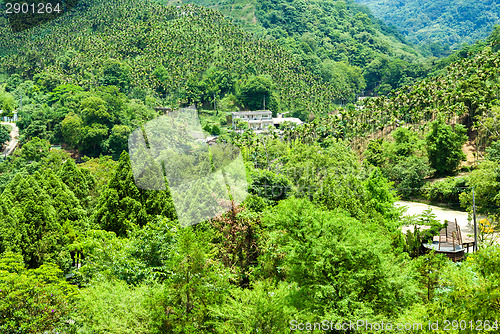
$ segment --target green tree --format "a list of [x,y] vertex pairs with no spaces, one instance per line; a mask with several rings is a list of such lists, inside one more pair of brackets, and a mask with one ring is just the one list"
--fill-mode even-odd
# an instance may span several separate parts
[[112,129],[109,137],[105,144],[107,151],[114,157],[112,158],[118,159],[123,151],[128,151],[128,137],[131,132],[131,130],[128,126],[124,125],[114,125]]
[[39,161],[43,158],[47,156],[50,150],[50,144],[48,140],[35,137],[32,140],[23,145],[23,146],[19,155],[27,161]]
[[426,178],[431,175],[432,171],[426,158],[418,156],[411,156],[406,158],[401,159],[391,166],[387,166],[384,170],[389,179],[395,181],[399,192],[401,194],[406,198],[417,192],[423,185]]
[[130,68],[125,64],[117,60],[113,59],[109,59],[104,62],[102,71],[102,75],[99,79],[101,85],[106,86],[116,86],[120,88],[121,92],[127,93],[130,87],[130,83],[131,79],[130,74]]
[[76,272],[76,281],[80,284],[88,286],[100,278],[108,280],[120,280],[132,285],[137,285],[156,279],[161,282],[168,278],[170,269],[167,265],[176,236],[176,224],[163,218],[152,220],[142,227],[130,231],[130,238],[118,238],[115,233],[101,230],[90,230],[72,246],[82,254],[81,268]]
[[250,289],[233,288],[227,296],[223,304],[210,306],[210,309],[214,316],[216,325],[215,328],[218,333],[278,333],[283,334],[291,332],[289,322],[293,317],[295,310],[289,303],[289,295],[294,291],[295,287],[282,281],[276,285],[266,280],[255,282]]
[[249,129],[250,127],[248,122],[241,119],[236,119],[234,123],[236,124],[236,129],[240,129],[245,130]]
[[207,123],[203,128],[203,130],[214,136],[220,135],[220,131],[221,132],[220,128],[217,124],[213,123]]
[[62,84],[62,78],[58,77],[55,73],[48,71],[44,71],[39,73],[38,73],[33,76],[33,82],[45,92],[49,92],[53,91],[56,87]]
[[275,111],[277,107],[272,95],[273,90],[273,86],[272,82],[269,78],[262,76],[256,76],[252,77],[242,84],[238,97],[241,103],[247,108],[251,110],[261,110],[265,108]]
[[115,232],[120,236],[125,236],[128,231],[132,229],[134,225],[143,226],[149,221],[158,215],[174,219],[176,218],[175,209],[169,191],[158,191],[139,189],[135,183],[128,153],[123,152],[120,157],[116,170],[107,187],[103,192],[100,198],[99,203],[93,218],[96,223],[106,230]]
[[94,123],[90,126],[85,126],[82,130],[82,136],[81,140],[80,145],[81,150],[85,153],[87,153],[92,156],[97,156],[101,151],[103,147],[104,142],[108,136],[109,130],[107,126],[102,124]]
[[[427,307],[427,314],[426,318],[434,322],[439,319],[446,319],[451,322],[454,319],[461,319],[468,323],[471,321],[475,324],[478,319],[484,319],[485,327],[489,327],[490,331],[497,331],[500,324],[496,321],[500,315],[498,304],[500,300],[500,279],[497,268],[500,263],[500,251],[498,246],[492,246],[478,251],[468,257],[466,261],[456,265],[449,265],[441,270],[439,284],[441,286],[446,287],[446,290],[440,289],[436,289],[434,303]],[[475,332],[475,328],[468,327],[464,330],[460,330],[460,333],[464,333],[471,334]],[[449,306],[453,301],[454,307],[450,308]]]
[[427,301],[430,302],[434,299],[434,293],[435,289],[439,286],[440,281],[440,277],[442,273],[443,268],[447,262],[446,257],[442,254],[436,254],[433,252],[419,257],[415,260],[414,264],[419,274],[419,281],[421,286],[425,291]]
[[78,289],[66,281],[61,270],[52,264],[46,264],[36,269],[26,269],[21,255],[10,252],[5,252],[0,257],[0,330],[4,333],[39,333],[53,331],[63,331],[68,328],[65,322],[75,306]]
[[427,184],[425,193],[427,198],[434,203],[447,203],[453,205],[460,205],[460,194],[468,190],[469,184],[469,176],[462,176],[460,177],[450,177]]
[[383,139],[377,139],[375,140],[370,140],[364,153],[364,155],[369,163],[376,167],[380,167],[384,164],[386,159],[384,155]]
[[394,255],[387,234],[381,231],[379,226],[360,222],[341,210],[329,211],[322,209],[303,199],[288,199],[281,202],[264,216],[264,223],[271,229],[261,247],[265,250],[260,258],[261,272],[291,284],[296,284],[297,288],[290,291],[290,305],[297,308],[303,318],[312,321],[327,317],[335,322],[347,320],[357,316],[369,319],[376,314],[378,318],[395,316],[402,309],[415,302],[415,284],[408,269],[404,269],[403,260]]
[[342,208],[350,212],[356,217],[360,217],[364,214],[366,201],[366,190],[362,184],[361,165],[354,153],[344,141],[330,140],[327,147],[323,148],[318,144],[304,144],[294,143],[286,154],[287,158],[283,171],[289,178],[297,190],[297,197],[304,197],[327,206],[328,209]]
[[[498,215],[500,211],[498,208],[500,203],[500,196],[498,195],[500,191],[500,162],[486,160],[480,163],[477,169],[471,172],[468,178],[468,187],[474,188],[476,204],[478,212],[488,215]],[[472,191],[469,189],[459,195],[461,207],[472,211],[472,204],[473,200],[472,195]]]
[[394,220],[399,217],[399,211],[394,208],[394,203],[396,200],[396,193],[392,188],[392,184],[384,177],[379,169],[375,169],[363,183],[367,193],[366,208],[369,210],[380,213],[386,220]]
[[10,140],[10,133],[6,126],[2,125],[0,125],[0,147],[2,147],[4,143]]
[[104,101],[108,112],[110,114],[108,124],[110,128],[114,124],[120,124],[118,123],[126,124],[129,120],[127,119],[126,108],[126,104],[128,100],[126,95],[120,91],[119,87],[113,86],[101,86],[96,89],[95,93],[98,97]]
[[71,148],[77,148],[82,140],[83,130],[83,123],[80,117],[72,112],[67,115],[61,123],[61,128],[63,139]]
[[108,111],[108,108],[105,101],[98,97],[93,96],[86,98],[81,101],[81,110],[82,118],[85,124],[90,125],[97,123],[106,125],[110,125],[113,121],[112,116]]
[[418,140],[416,133],[407,128],[403,127],[399,127],[394,131],[391,134],[394,140],[394,154],[401,157],[408,157],[415,153]]
[[159,307],[151,301],[154,297],[161,293],[163,286],[157,282],[153,282],[146,284],[130,285],[123,281],[112,278],[106,278],[104,279],[94,280],[90,285],[81,291],[75,310],[72,314],[72,319],[75,321],[74,330],[84,333],[137,334],[162,334],[155,327],[154,317],[155,315],[154,310]]
[[8,250],[22,254],[27,265],[31,268],[35,268],[44,263],[51,262],[56,263],[67,272],[71,264],[71,256],[68,246],[71,241],[67,234],[73,229],[82,232],[86,229],[83,219],[86,215],[78,200],[73,193],[54,173],[50,168],[42,172],[37,172],[31,176],[25,177],[18,175],[11,181],[0,197],[0,250]]
[[[438,235],[440,230],[444,227],[444,224],[438,221],[435,214],[433,214],[431,208],[423,211],[420,215],[410,217],[411,223],[407,223],[406,225],[413,223],[413,232],[408,230],[406,234],[404,249],[412,258],[414,258],[426,253],[426,249],[422,245],[426,243],[431,243],[434,236]],[[427,226],[428,228],[420,230],[420,226]],[[428,259],[433,260],[433,257]]]
[[357,93],[366,88],[366,85],[361,68],[356,66],[352,66],[344,62],[334,62],[327,58],[321,65],[321,75],[325,81],[331,81],[333,85],[338,91],[342,92],[343,98],[352,102],[355,98]]
[[153,302],[156,306],[154,318],[156,330],[162,333],[191,333],[212,331],[214,318],[211,313],[210,308],[221,304],[229,288],[230,276],[228,272],[221,264],[207,256],[208,250],[191,227],[179,229],[177,233],[177,242],[172,249],[169,264],[171,272],[162,292],[155,296]]
[[486,148],[486,154],[487,152],[486,159],[493,161],[500,161],[500,140],[498,140],[493,142],[492,142],[490,146]]
[[278,201],[286,198],[293,194],[293,187],[291,181],[287,177],[283,175],[279,175],[269,170],[264,170],[256,169],[251,171],[251,185],[249,186],[251,194],[255,194],[260,197],[269,199],[274,201]]
[[48,131],[46,123],[40,120],[34,120],[25,130],[22,136],[22,140],[20,141],[30,140],[35,138],[48,139],[50,138],[50,132]]
[[109,156],[100,156],[99,158],[95,158],[89,159],[83,163],[78,166],[87,173],[92,175],[95,180],[95,188],[92,194],[93,198],[99,197],[106,187],[109,182],[113,177],[118,163]]
[[430,164],[433,169],[435,170],[437,175],[447,175],[453,173],[460,164],[460,162],[465,160],[466,157],[462,150],[462,146],[467,140],[466,130],[462,125],[458,124],[454,126],[447,125],[442,117],[439,117],[438,119],[430,123],[430,130],[426,138],[426,146]]
[[80,86],[72,84],[62,84],[54,88],[49,94],[49,101],[53,103],[57,103],[58,102],[66,106],[71,107],[75,107],[78,105],[73,105],[73,103],[77,102],[80,97],[82,96],[83,88]]
[[16,106],[16,102],[14,97],[11,93],[7,92],[5,92],[4,87],[0,86],[0,108],[3,112],[4,113],[0,113],[0,117],[3,116],[9,116],[11,112],[15,110]]
[[79,200],[85,203],[88,203],[91,191],[95,185],[95,180],[92,174],[90,174],[87,170],[77,167],[73,159],[68,159],[62,166],[62,167],[58,173],[58,175],[61,180],[75,195]]

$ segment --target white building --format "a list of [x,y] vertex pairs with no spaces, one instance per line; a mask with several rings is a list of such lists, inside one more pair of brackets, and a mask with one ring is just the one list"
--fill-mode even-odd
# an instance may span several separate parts
[[295,125],[299,125],[304,123],[298,118],[292,117],[284,117],[282,116],[286,113],[278,113],[277,118],[273,118],[273,123],[276,128],[279,128],[280,124],[284,122],[289,122],[294,124]]
[[235,129],[238,121],[238,119],[244,121],[248,123],[250,128],[257,131],[267,130],[271,126],[278,128],[284,122],[289,122],[295,125],[299,125],[304,123],[298,118],[290,117],[283,117],[284,113],[278,113],[278,118],[272,118],[272,112],[268,110],[260,110],[257,111],[232,112],[231,120],[228,119],[228,123],[232,123],[233,129]]
[[[0,118],[1,121],[6,122],[17,122],[18,120],[18,116],[16,110],[14,113],[13,111],[13,116],[11,117],[4,116]],[[3,110],[0,110],[0,116],[3,112]]]
[[273,126],[272,112],[268,110],[262,110],[258,111],[252,111],[236,112],[232,112],[232,124],[234,129],[238,119],[244,121],[248,123],[250,128],[254,130],[262,130],[266,129],[270,126]]

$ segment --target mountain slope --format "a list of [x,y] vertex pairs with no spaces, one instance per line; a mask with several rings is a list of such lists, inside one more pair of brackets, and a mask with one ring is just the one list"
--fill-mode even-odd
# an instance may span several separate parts
[[[117,60],[130,87],[163,96],[169,104],[185,104],[202,99],[199,84],[208,71],[213,69],[227,74],[232,84],[228,91],[234,90],[252,75],[266,75],[272,80],[277,102],[282,109],[294,111],[296,115],[305,117],[310,113],[325,113],[331,110],[333,101],[341,98],[342,93],[329,84],[321,84],[322,80],[309,72],[286,50],[274,42],[256,38],[240,29],[216,11],[195,6],[167,7],[152,1],[130,1],[126,3],[119,1],[92,2],[88,0],[81,2],[72,14],[31,30],[16,34],[7,33],[5,25],[1,48],[5,50],[11,50],[12,54],[2,59],[2,70],[9,75],[18,74],[27,80],[46,75],[90,89],[102,83],[105,65]],[[220,99],[225,92],[221,91]]]
[[419,63],[425,59],[413,46],[409,45],[399,33],[374,17],[368,8],[360,5],[351,0],[346,1],[326,0],[236,0],[219,1],[213,0],[171,0],[167,3],[194,3],[219,10],[248,30],[277,41],[293,51],[304,65],[313,72],[322,76],[325,81],[331,81],[339,90],[348,87],[354,92],[349,100],[354,100],[354,94],[362,91],[384,93],[422,76],[413,64]]
[[[481,1],[467,0],[450,1],[440,0],[431,1],[425,0],[355,0],[360,3],[368,6],[377,17],[383,19],[386,23],[395,25],[406,37],[411,42],[421,44],[447,44],[453,49],[464,43],[470,44],[489,35],[494,25],[500,23],[500,1],[496,0]],[[436,50],[440,47],[435,45]]]
[[[394,91],[388,96],[382,96],[364,99],[357,108],[349,108],[321,123],[323,129],[327,128],[329,133],[338,133],[347,138],[371,138],[389,133],[393,130],[401,126],[407,125],[412,127],[414,131],[422,132],[430,121],[435,120],[440,113],[449,124],[463,124],[468,128],[470,139],[476,139],[476,144],[482,149],[490,145],[492,140],[498,140],[498,119],[500,119],[500,109],[498,99],[500,92],[500,53],[498,52],[500,43],[500,27],[489,39],[489,45],[482,47],[473,54],[466,58],[460,58],[446,66],[435,75],[429,77],[413,85]],[[320,130],[314,134],[321,137]]]

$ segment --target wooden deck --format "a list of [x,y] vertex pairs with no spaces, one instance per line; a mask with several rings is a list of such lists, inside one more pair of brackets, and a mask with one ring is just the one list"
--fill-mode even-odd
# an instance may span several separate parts
[[439,235],[434,237],[432,244],[424,244],[424,246],[428,251],[433,250],[437,253],[445,254],[449,258],[455,262],[464,259],[466,249],[468,254],[471,248],[473,250],[474,241],[469,238],[463,239],[460,228],[455,218],[455,221],[448,221],[448,224],[446,228],[441,229]]

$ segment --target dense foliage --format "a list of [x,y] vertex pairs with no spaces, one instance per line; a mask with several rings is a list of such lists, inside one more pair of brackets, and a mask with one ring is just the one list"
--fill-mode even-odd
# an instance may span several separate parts
[[54,264],[45,264],[36,269],[26,269],[21,255],[10,252],[4,252],[0,258],[0,294],[1,298],[0,309],[0,328],[3,333],[39,333],[49,330],[58,329],[62,327],[75,304],[78,289],[66,281],[63,276],[63,272]]
[[[498,103],[498,30],[469,55],[458,54],[440,64],[434,76],[394,91],[407,81],[405,54],[393,54],[394,35],[352,2],[328,1],[253,2],[249,7],[273,41],[248,34],[214,10],[190,5],[170,7],[149,1],[101,2],[81,1],[74,12],[51,23],[16,35],[6,32],[1,41],[0,104],[10,117],[17,110],[21,146],[0,162],[0,331],[11,334],[38,333],[291,333],[300,324],[312,331],[319,323],[323,332],[339,332],[330,326],[354,321],[421,324],[446,320],[489,321],[490,328],[498,331],[500,249],[492,241],[500,215],[500,107]],[[166,190],[142,190],[127,150],[130,132],[161,115],[167,106],[173,108],[194,103],[206,136],[217,135],[207,157],[202,157],[198,148],[180,140],[179,151],[162,165],[163,173],[174,170],[185,179],[218,167],[222,144],[231,144],[241,152],[249,194],[240,204],[232,198],[223,203],[229,209],[209,219],[201,213],[193,226],[183,227],[177,195],[188,208],[217,196],[213,187],[195,196],[174,187],[184,179],[163,177]],[[480,215],[480,250],[457,264],[434,252],[424,254],[422,244],[431,241],[443,226],[430,211],[407,218],[395,203],[400,197],[458,204],[470,212],[473,196]],[[265,108],[275,113],[289,111],[307,122],[299,126],[289,122],[259,134],[242,121],[232,131],[230,111]],[[334,100],[349,100],[365,86],[388,94],[336,109]],[[464,145],[474,142],[484,161],[464,166]],[[185,136],[191,124],[181,124],[175,133],[160,132],[159,138]],[[413,225],[414,231],[403,235],[402,226]],[[448,178],[429,181],[429,177],[447,174]],[[460,333],[455,327],[445,333]],[[366,332],[358,327],[352,333]]]
[[8,128],[4,125],[0,125],[0,148],[4,146],[3,145],[11,139],[10,136],[10,132]]
[[352,102],[357,95],[377,93],[386,94],[393,88],[397,88],[425,75],[428,70],[427,66],[421,63],[424,59],[417,50],[407,43],[398,31],[385,25],[382,21],[378,20],[370,13],[369,9],[350,0],[346,1],[329,0],[325,1],[304,0],[276,1],[261,0],[253,2],[245,1],[182,0],[182,3],[194,3],[217,9],[248,30],[265,37],[277,41],[291,50],[304,67],[322,77],[325,82],[330,82],[340,93],[339,102]]
[[312,123],[300,129],[305,135],[322,140],[329,135],[352,140],[358,145],[359,140],[364,142],[368,139],[379,139],[386,138],[392,131],[401,126],[408,126],[415,132],[421,134],[427,131],[429,122],[437,119],[440,113],[448,125],[461,124],[479,134],[476,140],[478,146],[484,149],[499,137],[500,132],[498,127],[499,113],[497,97],[499,90],[498,82],[500,55],[496,50],[499,41],[494,33],[489,39],[488,43],[479,47],[467,56],[463,57],[458,54],[442,64],[450,63],[425,79],[397,90],[391,91],[389,95],[362,99],[358,105],[349,104],[336,113],[325,118],[318,118]]
[[410,42],[426,45],[427,50],[438,56],[465,43],[472,44],[477,40],[487,37],[491,32],[494,25],[500,23],[500,14],[497,1],[487,1],[481,2],[466,0],[449,2],[445,1],[435,1],[413,0],[409,1],[371,0],[358,0],[356,1],[369,7],[375,16],[398,28]]
[[[34,88],[26,87],[16,95],[51,93],[53,97],[49,104],[58,102],[66,92],[79,93],[73,86],[80,86],[85,91],[93,90],[96,85],[118,87],[119,91],[132,99],[138,99],[150,104],[166,104],[173,107],[185,104],[203,104],[208,106],[230,94],[237,94],[242,86],[254,75],[267,75],[272,82],[278,108],[293,112],[304,118],[310,113],[322,114],[331,111],[332,101],[343,95],[330,84],[319,83],[318,77],[302,67],[292,54],[276,43],[257,38],[242,31],[219,13],[202,7],[185,6],[180,8],[163,6],[151,1],[123,2],[110,1],[98,3],[88,0],[79,3],[72,13],[44,26],[20,33],[15,37],[3,27],[1,49],[14,50],[21,48],[20,52],[7,56],[2,63],[2,72],[11,75],[11,84],[6,84],[9,92],[15,80],[31,80]],[[88,101],[82,105],[82,111],[88,107],[90,112],[101,114],[82,118],[83,133],[97,141],[111,131],[119,110],[113,110],[106,99],[100,96],[108,105],[104,107],[99,100]],[[242,103],[243,107],[262,109],[260,105],[246,105]],[[106,122],[94,125],[95,121],[105,118]],[[61,84],[69,85],[53,91]],[[64,117],[67,111],[57,116]],[[103,125],[110,127],[106,130]]]
[[426,139],[426,145],[431,167],[436,170],[437,175],[451,174],[455,170],[466,157],[462,150],[463,144],[467,141],[466,130],[463,126],[459,124],[455,126],[455,128],[445,123],[443,119],[437,119],[430,124],[430,131]]

